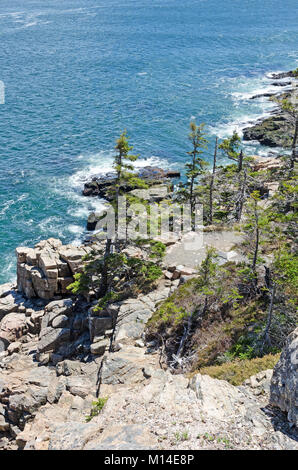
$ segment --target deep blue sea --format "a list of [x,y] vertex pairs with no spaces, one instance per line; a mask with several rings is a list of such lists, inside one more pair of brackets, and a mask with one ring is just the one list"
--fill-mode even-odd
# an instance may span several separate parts
[[[5,104],[0,104],[0,254],[1,258],[0,283],[15,278],[14,248],[20,245],[31,245],[48,237],[59,237],[65,242],[78,243],[83,235],[88,211],[100,206],[100,201],[84,198],[79,194],[88,175],[110,170],[115,138],[126,128],[137,153],[143,156],[140,165],[153,163],[168,168],[182,168],[188,148],[187,132],[190,119],[196,118],[197,123],[205,122],[211,146],[216,133],[221,137],[230,135],[234,129],[240,130],[273,107],[265,100],[249,100],[253,94],[272,89],[270,72],[298,67],[298,0],[30,0],[0,0],[0,79],[5,85]],[[247,153],[265,153],[266,149],[250,144]]]

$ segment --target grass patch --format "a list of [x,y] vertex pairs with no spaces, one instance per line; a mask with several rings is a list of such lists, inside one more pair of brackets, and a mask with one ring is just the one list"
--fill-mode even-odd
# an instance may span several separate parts
[[233,385],[238,385],[242,384],[245,380],[254,375],[264,370],[270,369],[274,368],[280,357],[280,353],[276,354],[270,354],[266,355],[261,358],[256,358],[249,360],[238,360],[220,365],[216,366],[204,367],[199,370],[199,373],[203,375],[208,375],[214,378],[227,381]]

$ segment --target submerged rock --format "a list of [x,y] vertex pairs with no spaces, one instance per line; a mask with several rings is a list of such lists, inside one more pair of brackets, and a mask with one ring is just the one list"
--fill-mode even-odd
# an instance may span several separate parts
[[291,77],[292,78],[297,78],[297,72],[295,71],[286,71],[288,72],[283,72],[273,73],[271,74],[271,78],[276,79],[282,79]]

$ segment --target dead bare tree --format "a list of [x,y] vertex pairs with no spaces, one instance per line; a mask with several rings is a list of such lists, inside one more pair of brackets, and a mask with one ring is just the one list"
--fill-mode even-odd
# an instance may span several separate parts
[[184,350],[185,344],[190,334],[191,329],[192,325],[192,319],[193,315],[189,313],[186,325],[184,327],[184,332],[182,338],[181,338],[178,350],[175,356],[176,358],[176,360],[180,358],[181,358],[182,355]]
[[209,192],[209,224],[212,224],[213,222],[213,196],[214,182],[216,170],[217,153],[218,149],[218,139],[216,136],[215,149],[213,159],[213,168],[211,176]]
[[163,367],[164,363],[166,365],[167,363],[166,348],[165,342],[163,336],[160,334],[158,334],[159,337],[161,342],[159,358],[159,364],[161,369],[165,368]]
[[235,215],[235,219],[238,221],[242,220],[241,219],[246,192],[247,180],[247,168],[245,165],[244,169],[242,182],[240,184],[240,189],[236,202]]
[[[196,357],[197,353],[197,351],[190,351],[192,352],[188,352],[184,355],[176,360],[176,364],[178,364],[180,368],[181,371],[185,371],[190,369],[195,357]],[[172,356],[175,357],[177,356]],[[177,370],[177,365],[176,368]]]
[[251,267],[252,272],[256,274],[256,267],[259,249],[260,234],[259,219],[258,206],[258,202],[257,198],[253,198],[254,212],[254,228],[255,232],[254,249],[253,259]]
[[108,238],[106,242],[105,252],[103,260],[103,266],[102,273],[100,290],[99,295],[100,297],[104,297],[106,295],[108,288],[108,263],[107,263],[109,255],[111,254],[112,246],[112,240]]
[[262,336],[262,343],[261,350],[263,351],[264,348],[266,344],[270,346],[271,346],[271,342],[269,333],[272,322],[273,311],[275,298],[276,288],[276,286],[274,282],[272,282],[271,272],[269,267],[265,266],[265,284],[267,288],[269,293],[270,301],[268,310],[266,326],[264,332]]

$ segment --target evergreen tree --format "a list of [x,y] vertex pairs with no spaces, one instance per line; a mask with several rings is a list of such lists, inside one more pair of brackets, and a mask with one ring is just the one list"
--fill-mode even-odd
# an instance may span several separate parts
[[260,257],[260,248],[264,245],[266,237],[263,236],[269,232],[270,232],[270,221],[266,213],[262,208],[260,204],[261,199],[259,191],[253,191],[250,195],[250,197],[246,205],[245,222],[242,226],[242,229],[246,236],[246,241],[244,242],[246,255],[247,255],[250,261],[249,266],[243,270],[249,289],[252,284],[256,290],[257,284],[257,266],[262,260]]
[[114,158],[113,167],[116,172],[116,176],[115,187],[111,190],[114,197],[116,203],[118,203],[118,200],[121,193],[121,189],[126,185],[130,185],[136,187],[141,184],[141,180],[133,173],[134,167],[132,163],[138,159],[139,155],[135,155],[129,154],[133,148],[129,143],[129,139],[125,130],[117,140],[115,148],[117,152]]
[[282,347],[287,336],[294,329],[297,324],[298,319],[297,312],[297,305],[298,299],[297,295],[298,289],[298,258],[297,254],[291,253],[287,243],[282,242],[282,236],[279,241],[280,245],[276,252],[272,265],[269,267],[265,266],[266,276],[266,287],[269,299],[269,303],[266,324],[261,335],[261,352],[263,353],[266,347],[271,348],[273,344],[278,347]]
[[[198,125],[194,122],[190,122],[190,128],[189,139],[192,145],[192,150],[186,153],[190,156],[190,161],[185,164],[186,172],[185,171],[187,182],[181,185],[180,186],[180,192],[186,200],[190,202],[190,205],[192,217],[194,217],[196,200],[195,187],[198,181],[198,178],[202,176],[205,171],[205,167],[209,164],[201,157],[207,147],[207,141],[205,137],[204,130],[204,124]],[[193,222],[192,224],[193,231],[195,228]]]
[[[126,203],[132,203],[142,202],[136,196],[132,197],[128,194],[128,189],[134,189],[138,188],[147,189],[148,185],[140,178],[136,174],[133,163],[139,158],[139,155],[134,155],[130,153],[134,147],[129,144],[129,139],[125,130],[117,140],[115,148],[117,152],[114,158],[113,167],[116,173],[116,177],[114,187],[110,189],[109,194],[111,198],[115,213],[116,218],[115,222],[115,245],[118,240],[118,230],[120,222],[123,222],[127,228],[127,220],[120,221],[118,210],[119,197],[125,194],[126,198]],[[127,237],[127,230],[126,232],[126,239]]]
[[213,167],[210,181],[209,192],[209,216],[208,220],[209,224],[213,224],[213,194],[214,184],[216,169],[217,156],[218,144],[218,138],[216,137],[215,147],[213,159]]
[[231,138],[224,139],[222,143],[220,144],[219,148],[223,150],[224,154],[230,159],[236,162],[237,162],[238,166],[237,165],[238,172],[242,171],[243,161],[244,156],[243,152],[240,148],[241,140],[239,136],[235,130]]

